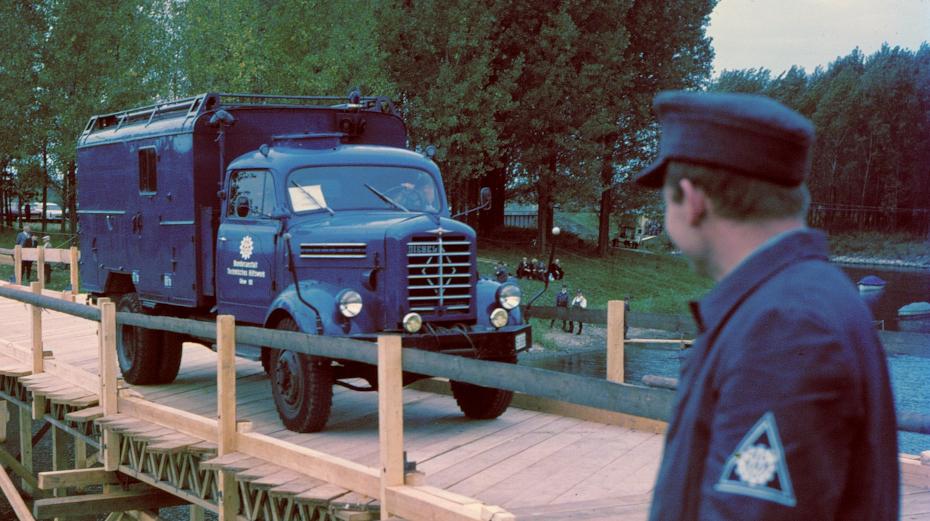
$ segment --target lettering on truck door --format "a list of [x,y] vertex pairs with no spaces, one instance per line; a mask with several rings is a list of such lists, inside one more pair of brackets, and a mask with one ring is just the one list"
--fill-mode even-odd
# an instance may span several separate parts
[[239,321],[260,323],[275,294],[275,238],[281,222],[270,217],[276,202],[273,176],[266,170],[242,170],[231,172],[226,192],[225,208],[218,233],[216,274],[218,311],[222,314],[234,314]]

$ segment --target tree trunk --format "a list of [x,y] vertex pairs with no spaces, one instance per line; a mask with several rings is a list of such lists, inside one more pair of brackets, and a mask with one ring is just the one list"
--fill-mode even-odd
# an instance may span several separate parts
[[548,169],[540,174],[537,184],[538,205],[537,212],[537,249],[543,258],[547,253],[553,220],[552,180],[554,177],[556,169],[556,161],[554,157],[547,162]]
[[42,199],[41,228],[43,232],[47,232],[47,214],[48,192],[48,174],[47,151],[47,142],[44,142],[42,149]]

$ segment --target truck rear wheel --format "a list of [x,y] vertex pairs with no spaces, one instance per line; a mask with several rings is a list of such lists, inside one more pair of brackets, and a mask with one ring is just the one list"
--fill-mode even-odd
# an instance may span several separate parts
[[[139,385],[167,383],[173,381],[177,374],[180,365],[181,343],[169,340],[161,331],[146,329],[134,326],[123,325],[117,328],[117,356],[119,365],[124,378],[128,383]],[[141,303],[136,293],[127,293],[119,297],[116,309],[121,312],[144,313]]]
[[[273,349],[269,355],[270,376],[274,400],[279,416],[286,428],[296,432],[317,432],[323,429],[329,417],[332,402],[334,374],[330,359],[283,350]],[[293,319],[287,317],[278,323],[277,329],[282,330],[295,331],[299,330]]]
[[[452,380],[450,384],[452,393],[460,409],[467,418],[478,419],[490,419],[497,418],[507,410],[513,398],[513,392],[499,389],[484,387],[468,383]],[[497,360],[502,362],[515,363],[515,360]]]

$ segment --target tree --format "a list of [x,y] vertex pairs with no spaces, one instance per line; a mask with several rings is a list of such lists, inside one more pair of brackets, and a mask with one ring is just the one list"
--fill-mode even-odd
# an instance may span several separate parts
[[702,87],[709,76],[713,55],[706,29],[710,13],[716,4],[715,0],[680,0],[672,2],[635,1],[622,21],[629,36],[629,44],[623,49],[622,67],[627,72],[625,76],[611,78],[610,106],[609,111],[614,123],[614,129],[599,138],[604,148],[601,156],[598,252],[602,255],[608,252],[610,221],[617,195],[640,194],[634,189],[617,190],[624,183],[629,182],[633,173],[654,154],[656,134],[651,106],[654,97],[660,90]]

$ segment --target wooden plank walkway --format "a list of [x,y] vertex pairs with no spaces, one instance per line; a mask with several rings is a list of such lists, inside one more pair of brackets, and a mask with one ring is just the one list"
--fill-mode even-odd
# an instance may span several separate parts
[[[521,519],[644,520],[647,514],[662,448],[662,435],[522,409],[512,408],[496,420],[478,421],[464,419],[452,397],[404,389],[404,443],[410,460],[426,475],[424,483],[505,508]],[[253,431],[369,466],[379,465],[378,405],[377,394],[350,391],[338,386],[334,388],[333,413],[323,433],[302,434],[286,431],[276,415],[268,380],[257,361],[236,360],[238,419],[251,421]],[[181,371],[173,385],[132,387],[144,399],[215,419],[216,409],[216,354],[200,345],[185,344]],[[43,314],[45,350],[54,353],[49,362],[75,368],[75,384],[86,386],[97,380],[97,323],[46,310]],[[21,303],[0,298],[0,355],[12,356],[30,345],[29,308]],[[930,521],[930,490],[905,485],[903,519]]]

